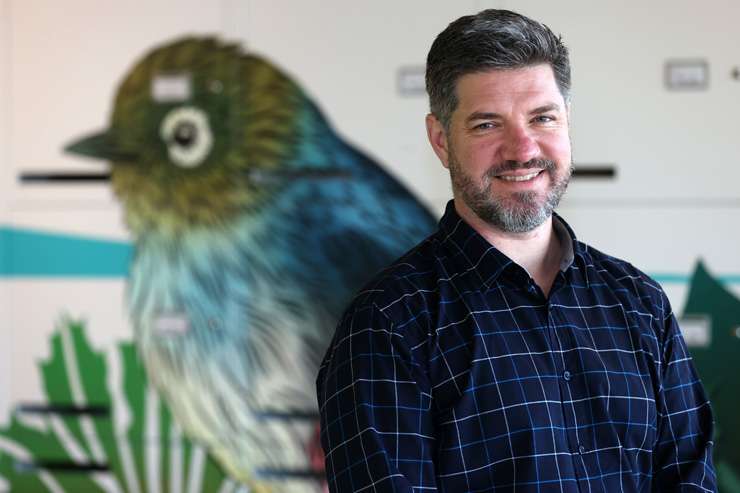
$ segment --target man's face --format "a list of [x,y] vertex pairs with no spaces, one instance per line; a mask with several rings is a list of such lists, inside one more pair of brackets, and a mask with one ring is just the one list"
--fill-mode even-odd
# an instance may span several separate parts
[[571,150],[568,127],[568,109],[557,87],[551,67],[543,64],[521,69],[497,70],[468,74],[457,81],[458,106],[453,113],[448,133],[432,115],[427,120],[429,136],[436,153],[450,172],[457,207],[467,208],[485,222],[505,232],[519,233],[529,231],[540,225],[548,218],[567,187],[571,172]]

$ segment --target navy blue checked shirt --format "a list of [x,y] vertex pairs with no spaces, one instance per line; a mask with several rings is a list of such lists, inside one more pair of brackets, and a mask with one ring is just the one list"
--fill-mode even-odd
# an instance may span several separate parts
[[340,322],[317,377],[322,439],[329,487],[332,492],[597,492],[716,491],[712,454],[712,412],[668,302],[660,286],[632,265],[604,254],[576,240],[570,228],[556,215],[553,222],[567,254],[547,298],[526,271],[490,244],[461,219],[450,202],[437,232],[385,271],[356,297]]

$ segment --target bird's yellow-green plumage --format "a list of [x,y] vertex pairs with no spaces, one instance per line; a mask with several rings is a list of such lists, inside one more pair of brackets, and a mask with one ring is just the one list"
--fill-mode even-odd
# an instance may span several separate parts
[[[115,101],[111,130],[120,149],[137,149],[136,162],[114,167],[112,182],[115,192],[125,202],[127,223],[135,233],[155,228],[176,234],[187,228],[224,222],[266,201],[274,190],[253,183],[254,170],[275,170],[285,164],[288,156],[294,153],[300,132],[301,113],[310,109],[302,94],[292,81],[274,67],[257,57],[241,54],[236,47],[203,40],[187,39],[151,54],[138,63],[121,85]],[[166,145],[159,137],[160,122],[176,104],[164,105],[152,101],[150,87],[154,78],[163,74],[182,74],[190,77],[193,93],[189,104],[205,109],[215,139],[213,148],[202,164],[192,169],[173,167],[168,158]]]

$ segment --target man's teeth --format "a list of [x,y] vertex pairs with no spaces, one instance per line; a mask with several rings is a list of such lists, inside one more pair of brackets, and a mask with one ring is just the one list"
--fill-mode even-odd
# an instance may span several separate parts
[[530,180],[537,176],[541,171],[537,171],[526,175],[499,175],[498,178],[507,181],[513,181],[517,182]]

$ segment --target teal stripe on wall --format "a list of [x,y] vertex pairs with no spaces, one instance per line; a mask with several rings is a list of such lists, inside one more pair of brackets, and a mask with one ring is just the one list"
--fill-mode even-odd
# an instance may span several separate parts
[[[128,269],[134,249],[130,243],[106,240],[101,240],[72,235],[51,233],[20,228],[0,227],[0,277],[103,277],[122,278],[128,276]],[[660,273],[652,273],[652,277],[661,284],[689,284],[690,274]],[[729,274],[715,277],[725,284],[740,284],[740,275]]]
[[[691,276],[687,274],[655,273],[657,274],[650,274],[651,277],[661,284],[686,284],[690,282]],[[714,276],[716,279],[725,284],[740,284],[740,275],[720,275]]]
[[129,243],[106,240],[100,240],[71,235],[50,233],[18,228],[0,227],[0,276],[7,277],[126,277],[133,250]]

